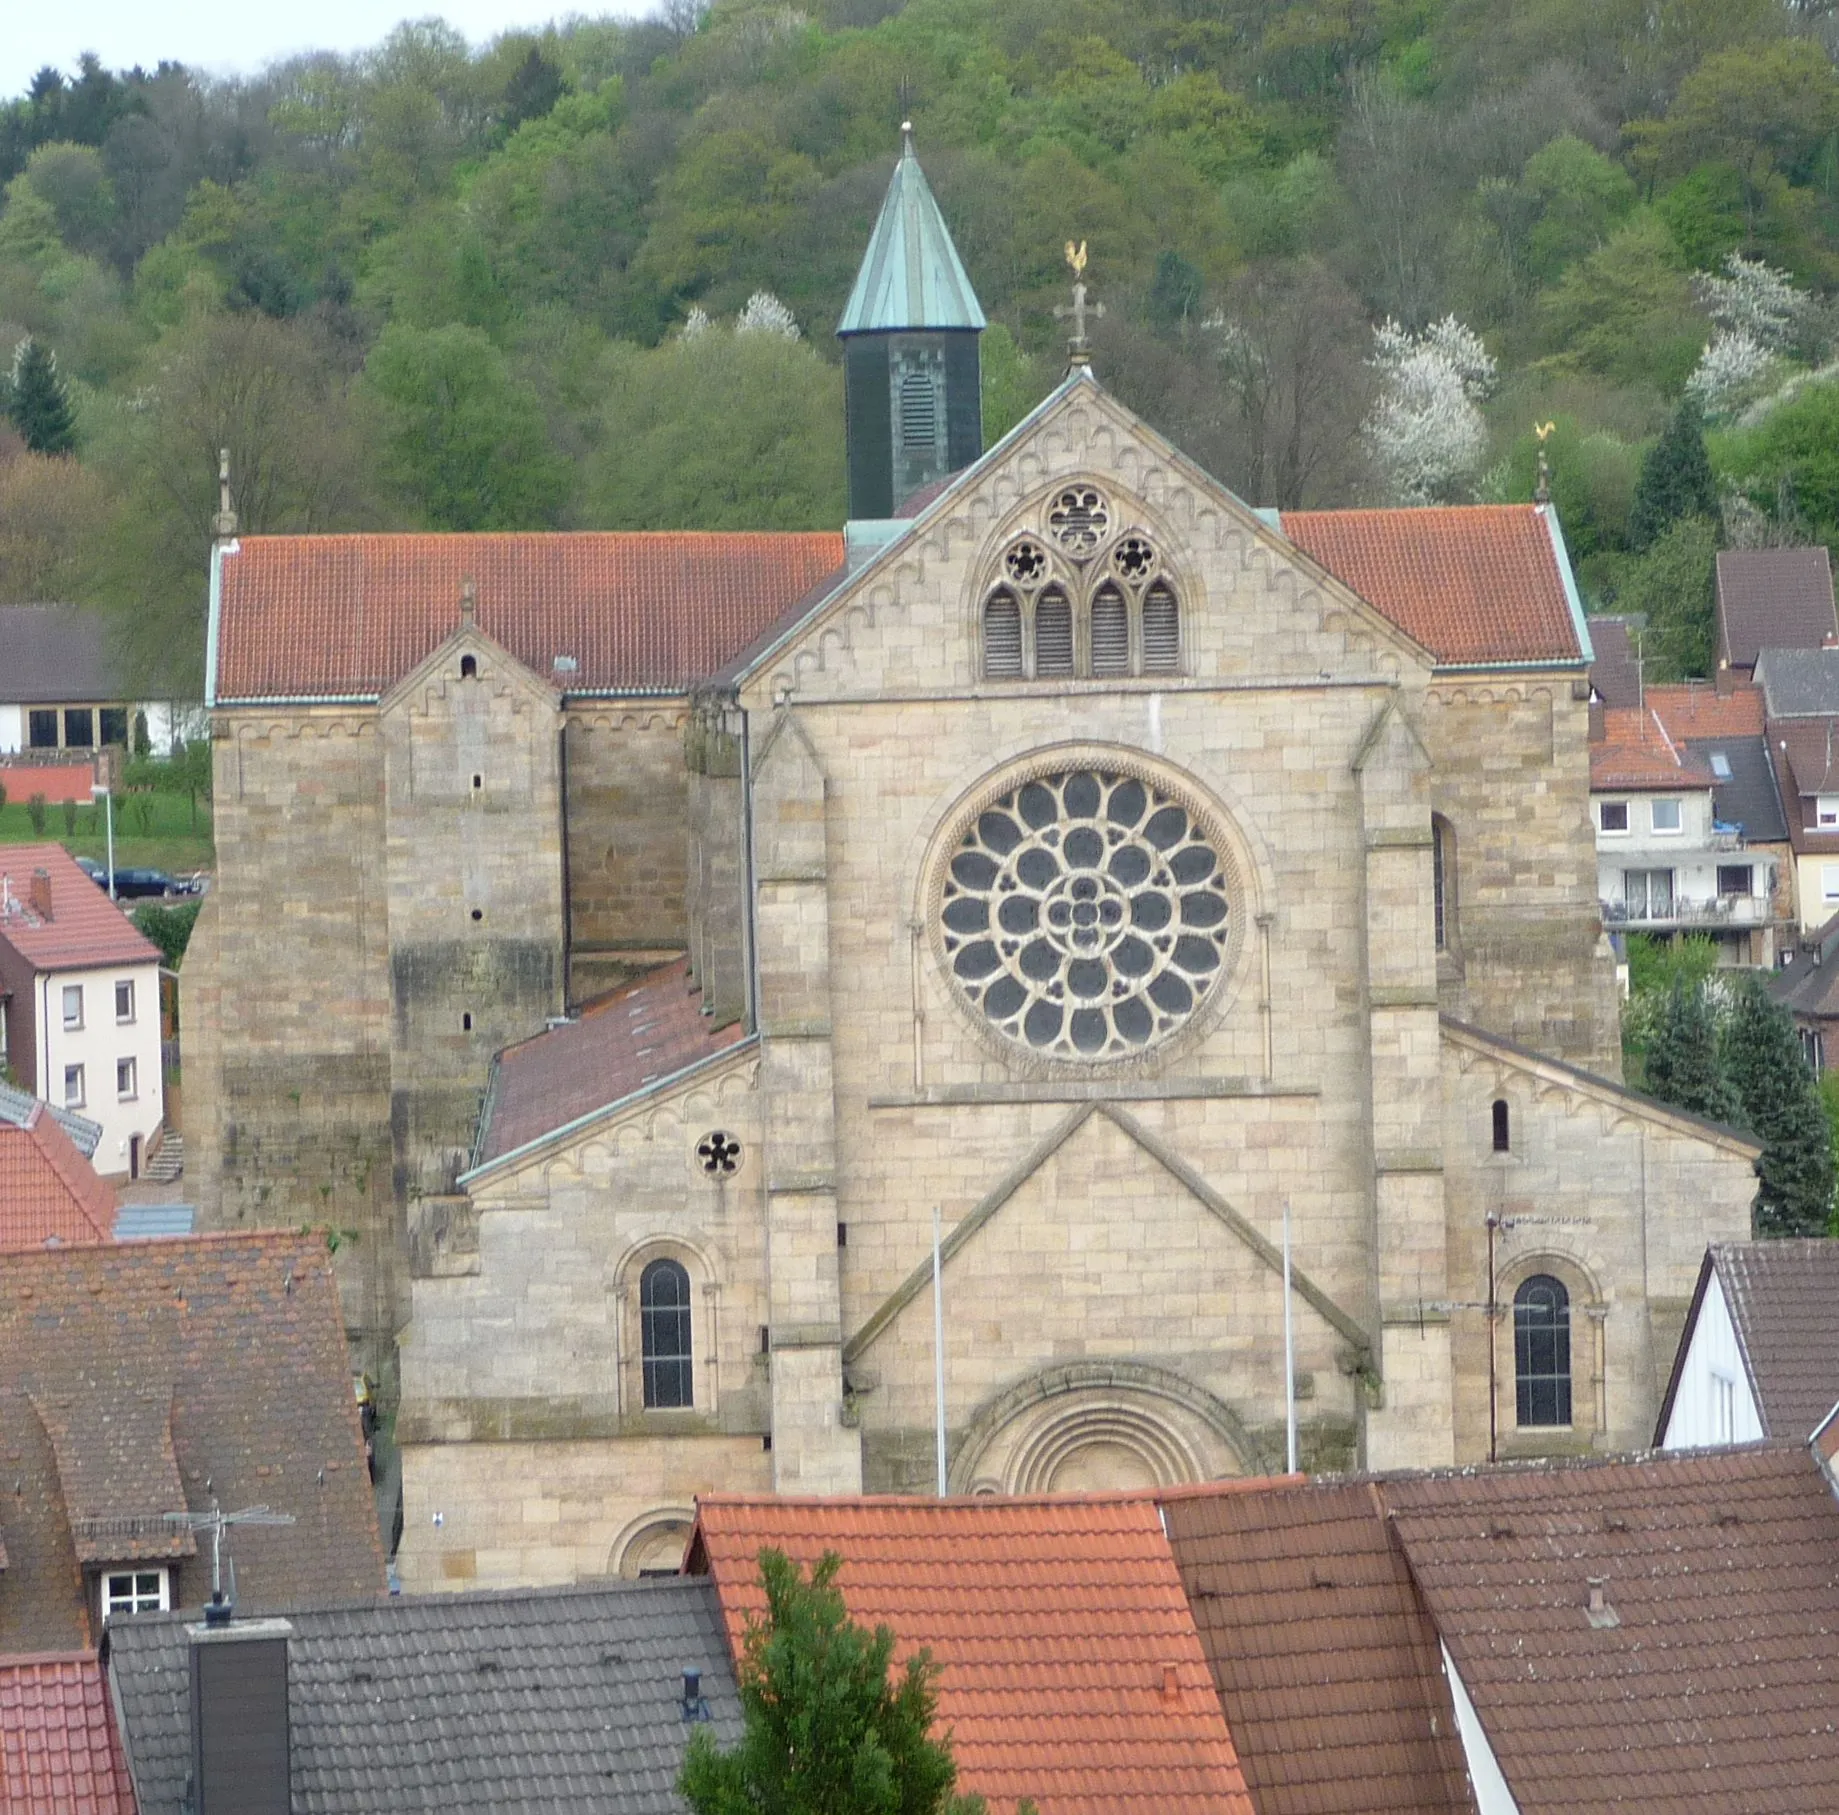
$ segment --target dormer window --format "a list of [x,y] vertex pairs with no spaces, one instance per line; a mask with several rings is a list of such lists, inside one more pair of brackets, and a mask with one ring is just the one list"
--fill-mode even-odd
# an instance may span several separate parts
[[144,1567],[135,1569],[105,1571],[101,1579],[101,1609],[104,1620],[115,1615],[125,1615],[168,1610],[170,1603],[170,1576],[166,1567]]

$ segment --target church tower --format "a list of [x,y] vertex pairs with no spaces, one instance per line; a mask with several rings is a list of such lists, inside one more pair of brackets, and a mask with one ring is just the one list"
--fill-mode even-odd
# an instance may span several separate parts
[[856,519],[887,519],[912,492],[972,463],[982,452],[979,339],[986,320],[913,150],[910,125],[903,124],[903,150],[837,332],[845,347],[849,515]]

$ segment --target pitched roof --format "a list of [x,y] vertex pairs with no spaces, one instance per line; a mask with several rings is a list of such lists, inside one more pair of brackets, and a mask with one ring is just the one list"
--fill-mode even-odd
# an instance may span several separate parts
[[1753,667],[1761,650],[1770,646],[1813,651],[1839,632],[1830,565],[1824,547],[1721,551],[1716,562],[1719,659],[1735,667]]
[[1590,744],[1590,784],[1592,791],[1619,791],[1709,789],[1713,780],[1709,765],[1672,740],[1651,706],[1638,708],[1606,708],[1603,713],[1603,736]]
[[1642,695],[1641,678],[1630,636],[1629,620],[1618,616],[1593,616],[1589,621],[1594,657],[1590,672],[1591,684],[1605,705],[1613,707],[1633,707],[1640,704]]
[[136,1815],[134,1794],[109,1701],[101,1665],[94,1653],[0,1658],[0,1810],[6,1815]]
[[1718,1273],[1766,1434],[1777,1440],[1805,1439],[1839,1400],[1839,1241],[1830,1237],[1712,1244],[1707,1259]]
[[[99,1124],[70,1111],[44,1104],[51,1117],[70,1139],[79,1154],[86,1159],[92,1159],[100,1140],[101,1128]],[[40,1101],[27,1092],[0,1081],[0,1119],[23,1125]]]
[[0,1100],[0,1250],[111,1240],[115,1193],[99,1177],[43,1103],[32,1101],[30,1111],[21,1116]]
[[1767,986],[1771,994],[1798,1016],[1839,1016],[1839,912],[1810,934],[1804,935],[1784,956],[1782,967],[1773,974]]
[[[567,532],[546,534],[434,534],[249,537],[221,557],[220,598],[214,622],[215,702],[380,697],[459,628],[462,580],[477,584],[477,625],[527,667],[568,694],[681,691],[720,668],[820,579],[843,566],[843,538],[837,534]],[[558,671],[558,657],[576,663]]]
[[[133,924],[117,904],[82,871],[61,844],[40,843],[0,847],[0,937],[37,971],[56,971],[115,964],[159,963],[161,952]],[[49,879],[50,916],[34,907],[32,893],[35,872],[43,870]]]
[[1769,647],[1760,652],[1755,669],[1755,681],[1763,691],[1767,715],[1771,720],[1789,718],[1818,718],[1839,713],[1839,648],[1788,649]]
[[916,157],[909,132],[836,332],[840,335],[906,329],[983,330],[986,319]]
[[271,1232],[31,1250],[9,1255],[0,1271],[0,1454],[19,1489],[0,1498],[0,1532],[10,1563],[0,1580],[0,1652],[78,1647],[94,1640],[78,1574],[82,1563],[155,1559],[176,1567],[174,1601],[196,1607],[209,1595],[209,1567],[168,1511],[263,1503],[297,1518],[291,1530],[242,1528],[232,1541],[244,1605],[269,1605],[310,1592],[365,1593],[384,1586],[381,1547],[350,1378],[340,1303],[323,1237]]
[[1247,1780],[1264,1815],[1370,1815],[1470,1811],[1474,1806],[1438,1640],[1386,1518],[1377,1488],[1367,1483],[1272,1483],[1246,1489],[1171,1495],[1162,1503],[1166,1528]]
[[1789,832],[1765,738],[1760,736],[1695,738],[1685,742],[1685,750],[1712,772],[1714,818],[1721,825],[1738,827],[1749,844],[1787,841]]
[[1431,652],[1439,664],[1453,666],[1536,662],[1575,663],[1584,658],[1578,618],[1544,510],[1532,504],[1280,513],[1282,533]]
[[[1695,1815],[1706,1808],[1783,1815],[1830,1810],[1839,1773],[1839,1723],[1832,1718],[1839,1666],[1839,1504],[1803,1444],[1385,1480],[1381,1490],[1420,1591],[1457,1668],[1522,1815],[1639,1808],[1651,1815]],[[1592,1583],[1601,1584],[1606,1611],[1594,1624],[1588,1608]]]
[[[718,1606],[709,1584],[679,1578],[588,1587],[394,1598],[355,1605],[305,1605],[288,1609],[292,1806],[298,1815],[367,1815],[380,1810],[447,1815],[515,1809],[558,1815],[683,1815],[673,1784],[692,1725],[682,1714],[682,1671],[697,1669],[716,1737],[729,1744],[741,1725]],[[141,1798],[140,1815],[182,1815],[190,1765],[188,1643],[180,1616],[143,1616],[110,1625],[109,1663]]]
[[1722,693],[1707,682],[1690,682],[1647,687],[1642,702],[1652,709],[1675,741],[1762,735],[1764,729],[1764,694],[1759,686],[1744,683]]
[[694,1064],[717,1056],[749,1038],[739,1021],[717,1027],[703,1011],[703,997],[684,958],[664,965],[582,1007],[576,1018],[503,1050],[494,1061],[471,1165],[480,1167],[595,1111],[613,1105]]
[[1174,1808],[1251,1815],[1253,1807],[1154,1502],[1145,1497],[933,1500],[882,1498],[772,1500],[720,1495],[702,1498],[687,1568],[713,1576],[732,1645],[739,1651],[748,1615],[764,1610],[756,1557],[773,1546],[807,1566],[832,1549],[844,1558],[838,1580],[852,1619],[894,1630],[897,1661],[925,1646],[940,1666],[937,1724],[952,1735],[962,1791],[983,1793],[999,1815],[1031,1795],[1049,1815]]
[[107,647],[105,620],[98,614],[65,605],[36,604],[0,607],[0,701],[8,704],[101,703],[124,698],[119,677]]

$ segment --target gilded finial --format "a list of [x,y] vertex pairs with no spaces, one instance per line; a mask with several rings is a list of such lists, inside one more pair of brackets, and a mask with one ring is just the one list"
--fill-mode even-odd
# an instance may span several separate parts
[[1087,243],[1082,240],[1076,246],[1070,239],[1065,245],[1065,256],[1066,262],[1077,278],[1081,277],[1087,262]]
[[238,521],[232,503],[230,479],[230,450],[223,447],[220,451],[219,472],[219,508],[212,522],[213,537],[218,541],[234,540],[238,532]]

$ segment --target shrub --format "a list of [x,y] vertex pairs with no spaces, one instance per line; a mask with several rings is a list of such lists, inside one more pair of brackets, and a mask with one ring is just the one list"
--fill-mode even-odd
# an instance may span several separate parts
[[66,836],[73,838],[76,832],[78,802],[68,799],[61,803]]
[[47,800],[42,792],[31,795],[27,802],[27,811],[34,833],[42,837],[46,830],[47,822]]

